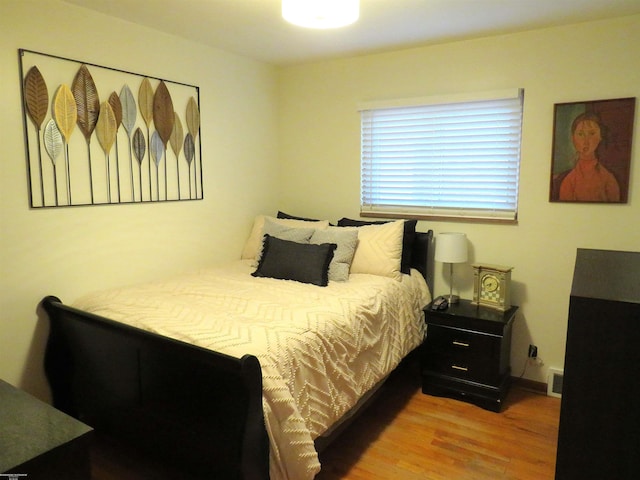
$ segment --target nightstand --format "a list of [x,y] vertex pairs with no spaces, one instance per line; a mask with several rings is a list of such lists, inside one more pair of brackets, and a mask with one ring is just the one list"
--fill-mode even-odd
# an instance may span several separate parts
[[518,307],[514,306],[504,312],[486,307],[474,305],[468,300],[461,300],[456,304],[451,305],[445,310],[430,310],[430,304],[425,307],[425,321],[427,325],[427,335],[422,347],[421,358],[422,392],[428,394],[451,397],[470,402],[492,411],[499,412],[508,390],[510,378],[510,355],[512,326]]

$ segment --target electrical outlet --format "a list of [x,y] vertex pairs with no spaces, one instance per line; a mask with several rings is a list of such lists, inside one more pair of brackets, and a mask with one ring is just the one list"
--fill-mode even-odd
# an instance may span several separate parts
[[533,366],[540,367],[545,364],[544,363],[542,359],[543,358],[538,357],[538,350],[537,346],[536,346],[532,344],[529,345],[528,354],[528,361],[529,365]]

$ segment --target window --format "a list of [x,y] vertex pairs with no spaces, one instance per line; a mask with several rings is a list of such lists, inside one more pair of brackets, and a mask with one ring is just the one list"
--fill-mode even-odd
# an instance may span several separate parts
[[515,221],[517,217],[518,188],[523,96],[523,90],[515,89],[510,91],[492,92],[474,96],[415,100],[401,102],[369,103],[361,107],[361,212],[362,216],[439,217],[476,218]]

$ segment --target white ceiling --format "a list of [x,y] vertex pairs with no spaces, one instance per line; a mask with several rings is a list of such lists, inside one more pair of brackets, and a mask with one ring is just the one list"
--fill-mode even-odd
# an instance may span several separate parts
[[208,45],[277,65],[286,65],[320,59],[384,51],[442,42],[629,15],[640,13],[640,0],[361,0],[360,19],[356,24],[339,29],[320,31],[296,27],[281,19],[280,0],[63,0],[70,3]]

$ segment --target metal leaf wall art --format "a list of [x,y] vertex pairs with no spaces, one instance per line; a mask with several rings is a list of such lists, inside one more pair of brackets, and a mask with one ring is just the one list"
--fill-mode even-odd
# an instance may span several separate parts
[[116,138],[117,124],[115,115],[112,108],[108,102],[104,102],[100,107],[99,114],[96,124],[96,135],[105,155],[106,179],[107,198],[109,203],[111,203],[111,181],[112,177],[111,172],[109,155],[110,153]]
[[122,122],[122,106],[119,98],[115,91],[109,95],[108,103],[112,110],[115,118],[115,132],[114,136],[115,144],[115,159],[117,186],[118,202],[121,202],[121,193],[120,170],[120,164],[117,132]]
[[142,166],[145,156],[146,147],[144,134],[143,134],[141,129],[138,127],[135,132],[133,136],[133,144],[132,146],[135,157],[138,163],[139,187],[140,201],[142,201]]
[[[55,198],[55,203],[57,207],[59,204],[58,195],[57,166],[56,162],[58,157],[64,146],[63,137],[54,120],[51,118],[45,127],[43,138],[46,151],[53,165],[53,175]],[[44,188],[41,193],[44,195]],[[41,181],[42,179],[42,171],[41,173]]]
[[[21,49],[19,55],[22,82],[23,110],[31,208],[85,205],[122,204],[203,199],[199,137],[200,126],[199,89],[195,86],[163,80],[111,68]],[[47,152],[44,162],[42,148]],[[76,128],[82,133],[73,135]],[[55,92],[50,100],[49,91]]]
[[[191,142],[194,148],[191,156],[191,160],[187,160],[190,169],[193,162],[194,167],[193,176],[197,177],[198,162],[194,162],[195,156],[195,143],[200,127],[200,113],[198,105],[194,97],[188,99],[186,117],[187,115],[187,125],[189,133],[191,136]],[[197,182],[195,185],[196,192],[196,196],[198,195],[197,188]],[[202,186],[200,182],[200,187]]]
[[63,138],[54,120],[50,119],[45,128],[43,136],[46,151],[55,167],[57,158],[62,150],[63,148]]
[[[52,116],[64,140],[65,158],[66,185],[67,197],[69,206],[73,204],[71,193],[71,180],[69,156],[68,143],[75,126],[77,118],[77,113],[75,100],[71,91],[67,85],[63,84],[57,88],[53,101]],[[46,206],[44,200],[42,206]],[[32,207],[33,205],[33,194],[32,196]]]
[[134,172],[132,146],[132,137],[136,121],[137,111],[134,97],[129,87],[125,84],[120,91],[119,98],[121,106],[122,118],[122,124],[125,129],[128,138],[129,164],[131,194],[131,198],[135,200]]
[[42,201],[43,205],[45,200],[44,193],[44,185],[42,159],[40,140],[40,130],[48,109],[48,90],[45,82],[38,68],[34,66],[30,68],[25,77],[23,86],[24,90],[25,105],[28,116],[30,117],[35,127],[38,138],[38,161],[40,176],[40,184]]
[[[170,141],[171,148],[174,153],[176,165],[176,177],[180,187],[180,178],[179,155],[182,148],[182,143],[184,135],[183,130],[182,124],[178,115],[174,111],[174,124],[169,141]],[[180,188],[178,188],[178,198],[181,198]]]
[[[166,199],[168,188],[166,151],[174,125],[175,119],[173,105],[171,97],[165,83],[161,81],[156,90],[153,99],[153,118],[156,128],[156,132],[162,143],[164,154],[164,179],[165,199]],[[180,198],[179,191],[179,181],[178,184],[178,195]]]

